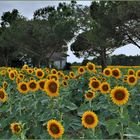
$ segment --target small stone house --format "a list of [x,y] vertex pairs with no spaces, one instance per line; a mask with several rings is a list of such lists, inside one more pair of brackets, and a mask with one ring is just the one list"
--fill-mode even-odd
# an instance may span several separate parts
[[51,57],[49,60],[50,62],[50,68],[55,67],[58,69],[63,69],[65,67],[67,60],[67,56],[69,55],[59,52],[55,52]]

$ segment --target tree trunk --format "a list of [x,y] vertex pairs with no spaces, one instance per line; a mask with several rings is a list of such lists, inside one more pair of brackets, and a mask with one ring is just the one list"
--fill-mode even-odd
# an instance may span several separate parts
[[101,61],[102,71],[107,67],[106,60],[106,48],[104,47],[102,47],[101,54]]

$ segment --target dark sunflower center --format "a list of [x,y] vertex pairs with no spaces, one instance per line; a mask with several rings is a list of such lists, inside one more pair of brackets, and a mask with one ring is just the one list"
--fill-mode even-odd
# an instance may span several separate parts
[[31,86],[29,87],[33,89],[36,88],[36,84],[33,82],[32,83],[31,82],[29,86]]
[[84,71],[83,68],[80,68],[80,72],[83,72]]
[[43,88],[44,88],[45,82],[43,81],[39,83],[40,87]]
[[50,127],[51,132],[54,134],[58,134],[60,131],[59,127],[55,124],[52,124]]
[[138,72],[138,76],[140,77],[140,72]]
[[93,116],[89,115],[87,115],[85,119],[85,122],[88,124],[93,124],[94,122],[94,120]]
[[105,92],[106,91],[109,89],[108,85],[103,85],[102,88]]
[[69,77],[65,77],[66,81],[68,78]]
[[125,94],[121,91],[117,91],[115,94],[115,98],[118,100],[123,100],[125,98]]
[[129,75],[133,75],[135,73],[133,71],[129,71]]
[[20,130],[20,126],[16,125],[14,125],[14,130],[17,132],[21,131]]
[[57,84],[55,82],[51,82],[49,85],[49,89],[52,93],[56,93],[57,89]]
[[99,83],[97,81],[93,81],[92,84],[93,89],[94,88],[98,88],[99,87]]
[[4,83],[4,84],[5,89],[8,85],[7,83]]
[[88,69],[93,70],[93,65],[89,65],[88,68]]
[[5,95],[4,97],[4,92],[2,91],[0,91],[0,98],[3,99],[4,99]]
[[64,85],[67,85],[66,81],[65,83],[64,81]]
[[12,72],[11,74],[11,78],[14,78],[14,74]]
[[51,78],[57,80],[57,77],[56,76],[52,76]]
[[38,71],[37,74],[38,76],[42,76],[44,74],[40,71]]
[[86,92],[86,96],[90,98],[94,97],[93,96],[93,93],[92,92],[88,92],[87,94]]
[[74,75],[72,72],[71,74],[72,78]]
[[54,74],[56,74],[56,71],[51,72]]
[[30,73],[33,71],[29,70],[29,74]]
[[118,75],[119,77],[119,72],[116,70],[115,70],[111,73],[113,73],[113,75],[117,77]]
[[25,91],[27,90],[27,86],[24,84],[22,84],[21,87],[22,90]]
[[134,77],[130,77],[129,80],[131,83],[135,82],[135,78]]
[[106,75],[109,75],[110,73],[109,69],[108,71],[107,69],[105,72]]

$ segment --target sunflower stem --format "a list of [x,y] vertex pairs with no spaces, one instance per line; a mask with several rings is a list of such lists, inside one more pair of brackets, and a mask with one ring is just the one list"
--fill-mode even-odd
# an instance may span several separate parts
[[89,105],[91,111],[91,100],[89,100]]
[[[121,129],[120,136],[121,140],[123,140],[124,131],[123,124],[121,121]],[[121,106],[120,109],[120,116],[122,120],[123,117],[123,106]]]
[[93,139],[95,136],[95,128],[92,128]]

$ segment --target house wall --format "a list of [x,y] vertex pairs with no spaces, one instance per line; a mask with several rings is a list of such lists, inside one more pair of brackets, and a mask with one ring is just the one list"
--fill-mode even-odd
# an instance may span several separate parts
[[66,64],[66,60],[57,60],[59,61],[54,61],[54,65],[59,69],[60,69],[64,68]]

